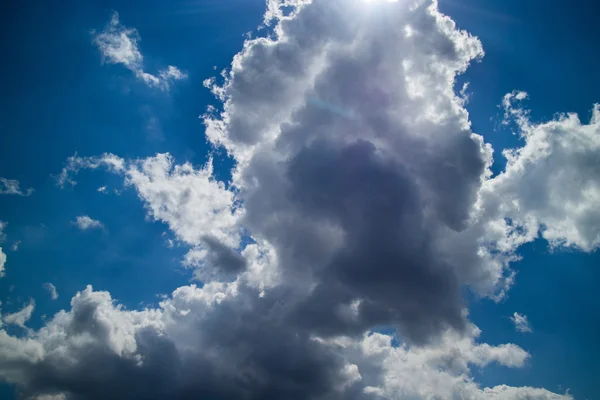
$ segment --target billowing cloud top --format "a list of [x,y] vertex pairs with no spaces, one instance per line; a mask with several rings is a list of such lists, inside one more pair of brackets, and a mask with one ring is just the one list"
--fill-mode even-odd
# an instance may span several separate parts
[[[81,168],[102,169],[122,176],[127,185],[135,188],[150,217],[166,223],[181,243],[190,248],[184,262],[195,269],[204,286],[180,286],[157,307],[131,312],[116,304],[109,293],[87,288],[72,298],[70,311],[60,311],[43,328],[22,339],[0,332],[0,376],[18,385],[26,396],[52,395],[75,399],[390,399],[567,399],[571,397],[532,387],[478,387],[469,370],[494,363],[513,368],[524,366],[530,355],[515,344],[492,346],[477,341],[481,331],[469,321],[463,290],[496,300],[503,298],[515,277],[510,267],[518,247],[540,235],[552,244],[592,251],[600,244],[595,203],[600,192],[597,175],[600,120],[598,106],[588,126],[571,114],[536,126],[516,103],[527,97],[518,91],[505,98],[506,117],[516,123],[526,145],[505,153],[509,160],[506,172],[491,178],[492,147],[471,129],[463,98],[455,94],[455,78],[485,54],[479,39],[457,29],[452,19],[440,13],[436,1],[270,0],[266,19],[274,28],[271,36],[247,40],[222,82],[212,79],[205,82],[223,103],[222,111],[211,110],[204,117],[207,137],[216,146],[223,146],[237,162],[229,188],[214,178],[210,160],[205,166],[177,165],[167,153],[143,160],[125,160],[111,154],[94,157],[71,156],[59,177],[59,185],[75,184],[74,176]],[[132,31],[119,31],[117,19],[100,42],[112,59],[137,72],[141,61]],[[382,326],[395,329],[396,337],[376,332]],[[557,187],[570,184],[568,193]],[[572,180],[579,173],[586,179]]]

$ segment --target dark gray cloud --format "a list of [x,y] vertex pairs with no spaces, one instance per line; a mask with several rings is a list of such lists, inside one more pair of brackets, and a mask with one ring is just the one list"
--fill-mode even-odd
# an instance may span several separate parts
[[[317,142],[300,152],[289,167],[289,175],[292,186],[290,196],[308,218],[331,220],[344,231],[344,243],[329,263],[315,273],[319,278],[319,284],[297,313],[319,333],[330,330],[336,334],[348,333],[348,328],[353,328],[360,333],[372,326],[394,324],[409,339],[416,341],[425,340],[448,327],[464,329],[463,305],[458,281],[451,268],[435,256],[423,213],[422,202],[417,184],[403,166],[381,156],[370,142],[358,141],[341,150],[322,142]],[[361,301],[356,316],[345,323],[335,310],[354,300]],[[315,318],[314,314],[323,314],[323,318]],[[339,324],[336,330],[332,324]]]
[[[177,331],[181,326],[170,318],[180,318],[182,309],[173,309],[175,302],[165,304],[161,315],[145,312],[129,313],[114,306],[107,293],[93,292],[90,287],[73,299],[71,312],[57,316],[49,325],[50,329],[39,333],[38,339],[45,341],[47,355],[42,361],[24,363],[19,366],[21,378],[25,383],[22,394],[26,397],[40,393],[64,393],[68,399],[162,399],[166,398],[187,399],[209,398],[222,399],[290,399],[343,398],[343,392],[334,390],[346,379],[339,373],[345,361],[324,344],[312,340],[309,331],[300,331],[286,324],[281,315],[283,311],[279,305],[282,293],[273,292],[269,296],[259,297],[255,289],[240,286],[238,296],[230,296],[200,313],[198,308],[192,310],[184,325],[187,343],[183,346],[176,341]],[[160,318],[161,325],[152,325],[153,318]]]
[[235,276],[245,270],[247,266],[246,259],[233,249],[212,236],[205,236],[202,241],[207,248],[208,254],[204,261],[206,263],[212,267],[225,273]]

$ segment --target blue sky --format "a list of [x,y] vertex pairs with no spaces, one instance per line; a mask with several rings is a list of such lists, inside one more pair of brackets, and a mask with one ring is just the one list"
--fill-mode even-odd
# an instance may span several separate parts
[[[58,5],[38,1],[7,5],[2,15],[2,45],[0,119],[0,177],[19,181],[22,190],[35,189],[31,196],[0,195],[0,221],[7,221],[1,246],[7,257],[6,274],[0,281],[1,314],[15,313],[34,298],[35,310],[26,326],[37,331],[60,309],[70,310],[70,298],[90,284],[94,289],[107,291],[129,310],[157,306],[161,296],[191,282],[195,272],[181,263],[192,246],[164,221],[156,221],[134,187],[125,185],[123,176],[89,168],[78,171],[76,186],[57,187],[57,176],[74,153],[84,158],[111,153],[130,161],[169,152],[177,164],[190,163],[196,168],[202,167],[212,153],[215,179],[229,183],[234,162],[223,147],[215,150],[207,140],[202,115],[210,104],[221,109],[222,104],[202,83],[231,65],[232,59],[242,49],[247,31],[260,35],[272,28],[258,30],[266,7],[263,0],[115,1],[96,3],[65,1]],[[456,90],[469,81],[470,102],[466,104],[473,130],[494,147],[494,175],[501,173],[506,165],[500,150],[524,145],[524,140],[513,134],[514,124],[503,125],[502,97],[516,89],[530,94],[525,104],[533,124],[554,119],[558,112],[576,112],[587,125],[594,102],[600,102],[600,85],[595,68],[598,56],[593,50],[599,38],[595,18],[600,8],[590,1],[560,2],[540,1],[440,0],[439,8],[464,29],[480,39],[486,55],[457,78]],[[506,297],[498,302],[469,293],[469,319],[483,331],[478,341],[492,345],[515,343],[531,355],[523,368],[513,369],[497,365],[471,368],[474,379],[484,387],[501,385],[542,387],[559,394],[568,389],[577,400],[600,398],[600,391],[593,381],[600,373],[595,354],[599,354],[600,300],[595,293],[600,277],[598,252],[566,248],[551,249],[545,239],[537,239],[517,248],[523,260],[510,264],[517,277]],[[144,71],[156,75],[169,66],[176,66],[188,77],[171,82],[167,90],[149,86],[123,65],[106,62],[93,38],[104,30],[115,10],[122,26],[137,29]],[[527,316],[533,332],[518,332],[510,318],[514,312]],[[72,221],[84,215],[102,222],[102,228],[82,230]],[[50,281],[57,289],[59,298],[52,301],[43,284]],[[24,337],[28,334],[17,326],[3,326],[9,334]],[[15,386],[5,385],[0,397],[11,398]]]

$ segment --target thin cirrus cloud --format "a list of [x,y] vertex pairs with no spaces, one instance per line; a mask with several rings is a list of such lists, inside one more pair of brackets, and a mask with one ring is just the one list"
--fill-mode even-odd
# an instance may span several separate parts
[[[130,312],[116,302],[110,293],[87,287],[72,298],[70,309],[59,313],[25,339],[0,332],[0,362],[11,366],[0,377],[18,386],[23,395],[62,395],[69,399],[158,399],[171,398],[252,399],[498,399],[567,400],[573,396],[533,387],[479,387],[471,370],[492,365],[521,369],[531,357],[526,350],[513,343],[493,345],[481,341],[481,331],[470,321],[463,293],[465,287],[494,301],[504,298],[515,278],[512,266],[520,246],[541,236],[550,244],[589,252],[597,247],[593,202],[598,181],[589,159],[600,119],[597,112],[588,124],[569,114],[544,123],[532,123],[521,104],[524,94],[509,94],[504,103],[507,116],[523,138],[523,147],[504,152],[509,161],[505,171],[492,178],[493,148],[472,131],[463,100],[454,93],[455,78],[484,54],[482,44],[438,10],[436,1],[400,2],[352,0],[270,1],[266,19],[275,26],[276,37],[248,39],[219,86],[214,79],[207,83],[223,103],[223,112],[203,115],[208,141],[217,146],[224,146],[237,162],[230,189],[215,179],[210,160],[206,165],[178,164],[168,153],[130,161],[111,154],[69,158],[57,179],[59,186],[76,185],[75,176],[82,169],[101,170],[121,176],[126,186],[135,189],[150,218],[165,223],[189,253],[185,260],[204,282],[177,288],[157,306]],[[113,46],[115,55],[134,72],[142,61],[132,32],[124,31],[124,46]],[[374,332],[383,326],[394,328],[396,335]],[[587,179],[566,181],[570,173],[586,175]],[[571,185],[567,194],[552,186],[565,183]],[[540,180],[545,190],[526,190]]]
[[143,56],[138,47],[138,43],[141,39],[139,34],[136,29],[126,27],[121,24],[119,20],[119,14],[114,12],[109,22],[102,31],[98,33],[94,32],[94,36],[93,41],[100,51],[104,62],[112,64],[120,64],[124,66],[135,74],[136,78],[143,82],[148,86],[158,88],[162,90],[168,90],[173,82],[187,78],[187,74],[183,72],[175,66],[170,65],[166,68],[159,71],[157,75],[146,72],[143,67]]

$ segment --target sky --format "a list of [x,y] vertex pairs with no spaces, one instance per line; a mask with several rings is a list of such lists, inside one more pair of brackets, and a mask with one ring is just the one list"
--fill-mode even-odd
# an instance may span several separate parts
[[600,82],[596,77],[597,5],[590,1],[387,0],[237,0],[64,2],[59,5],[38,1],[6,5],[2,14],[0,131],[0,399],[396,399],[557,400],[598,398],[600,303],[597,293],[600,237]]

